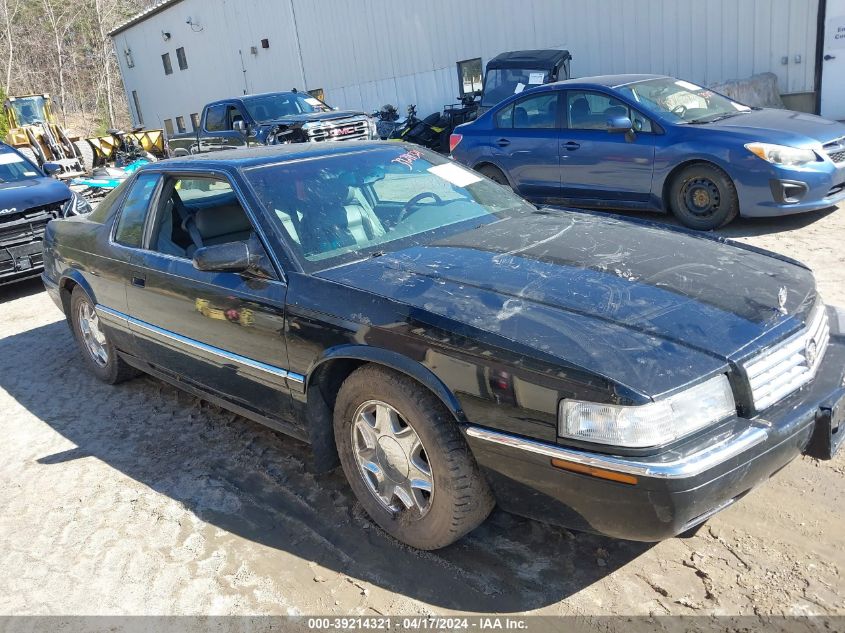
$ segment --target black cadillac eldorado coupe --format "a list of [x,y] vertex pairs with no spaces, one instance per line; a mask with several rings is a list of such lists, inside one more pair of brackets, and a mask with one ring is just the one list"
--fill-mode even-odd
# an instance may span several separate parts
[[496,501],[505,509],[549,522],[628,539],[652,541],[691,531],[803,453],[829,459],[842,440],[845,311],[824,306],[808,268],[784,257],[710,236],[579,212],[537,208],[474,172],[425,150],[395,143],[351,142],[284,146],[203,155],[148,165],[113,192],[91,215],[51,221],[45,234],[43,282],[71,325],[88,367],[109,384],[145,371],[242,415],[312,443],[318,468],[342,466],[352,489],[370,517],[399,540],[422,549],[443,548],[482,523]]

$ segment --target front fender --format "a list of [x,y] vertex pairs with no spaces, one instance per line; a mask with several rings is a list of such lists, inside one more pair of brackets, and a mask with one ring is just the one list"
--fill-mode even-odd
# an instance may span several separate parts
[[464,415],[460,404],[447,386],[429,369],[423,365],[399,353],[382,348],[363,345],[350,344],[329,348],[315,361],[314,365],[310,368],[306,377],[306,391],[310,380],[326,363],[336,360],[355,360],[380,364],[411,377],[435,394],[460,422],[465,422]]

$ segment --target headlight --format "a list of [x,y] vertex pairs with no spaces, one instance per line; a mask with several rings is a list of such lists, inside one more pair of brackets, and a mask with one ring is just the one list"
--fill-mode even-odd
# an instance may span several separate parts
[[641,448],[665,444],[719,421],[735,413],[736,407],[731,389],[726,375],[722,374],[668,398],[640,406],[622,406],[571,400],[561,400],[559,415],[559,435],[578,440],[634,448]]
[[85,215],[89,213],[93,210],[89,202],[82,196],[73,191],[71,197],[64,205],[63,212],[64,217],[71,217],[75,215]]
[[788,166],[798,166],[817,161],[818,157],[812,149],[802,149],[766,143],[749,143],[744,147],[760,158],[772,164]]
[[377,123],[377,119],[374,117],[369,117],[370,140],[377,140],[380,138],[378,132]]

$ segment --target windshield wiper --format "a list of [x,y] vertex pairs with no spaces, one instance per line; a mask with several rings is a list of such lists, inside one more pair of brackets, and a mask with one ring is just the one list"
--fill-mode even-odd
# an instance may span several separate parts
[[688,121],[688,124],[703,124],[716,122],[725,119],[730,118],[742,114],[747,114],[747,111],[737,111],[735,112],[730,112],[717,115],[712,118],[704,117],[699,118]]

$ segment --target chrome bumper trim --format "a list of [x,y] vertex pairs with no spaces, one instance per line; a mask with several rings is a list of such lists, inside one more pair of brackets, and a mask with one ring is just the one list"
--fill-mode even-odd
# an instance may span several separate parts
[[675,460],[659,461],[634,460],[610,455],[573,450],[476,426],[469,426],[466,431],[469,436],[496,444],[507,446],[532,453],[568,461],[588,466],[644,477],[664,479],[682,479],[696,476],[727,461],[764,441],[769,437],[767,431],[758,427],[748,427],[740,432],[727,435],[704,449]]
[[300,389],[304,386],[304,377],[281,368],[239,355],[175,333],[98,304],[95,309],[99,315],[111,319],[139,328],[160,338],[167,339],[198,350],[206,352],[230,362],[262,372],[284,381],[286,385]]

